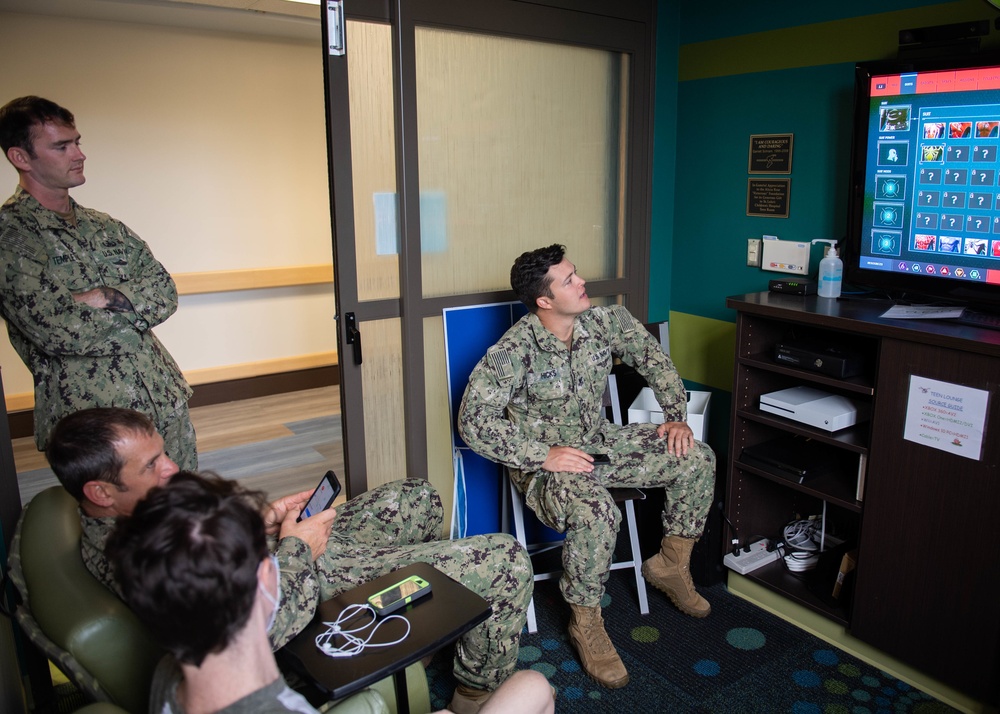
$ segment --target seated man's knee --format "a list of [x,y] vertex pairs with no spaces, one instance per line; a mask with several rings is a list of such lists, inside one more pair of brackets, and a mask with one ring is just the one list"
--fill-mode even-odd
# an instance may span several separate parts
[[578,491],[569,493],[566,503],[566,524],[568,528],[591,528],[599,524],[604,524],[613,531],[617,531],[621,520],[621,513],[613,497],[606,487],[590,478],[577,479]]

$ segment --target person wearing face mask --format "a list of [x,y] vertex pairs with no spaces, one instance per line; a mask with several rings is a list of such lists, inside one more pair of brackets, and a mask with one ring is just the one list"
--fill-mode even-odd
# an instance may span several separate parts
[[[458,686],[449,707],[458,714],[477,714],[517,668],[520,633],[532,591],[531,564],[525,550],[508,534],[484,534],[457,540],[440,540],[444,511],[437,490],[425,479],[405,478],[369,490],[337,506],[301,520],[297,519],[312,491],[284,496],[267,505],[262,513],[268,550],[279,558],[281,589],[280,604],[269,637],[272,650],[280,649],[311,622],[319,603],[409,563],[426,562],[481,596],[491,604],[492,614],[485,622],[463,635],[455,649],[453,672]],[[153,488],[167,485],[179,469],[165,452],[164,441],[149,418],[131,409],[105,407],[82,410],[62,418],[53,431],[45,456],[64,489],[79,502],[82,532],[80,553],[87,568],[106,588],[123,595],[104,548],[117,519],[131,516],[136,504]]]
[[280,598],[278,565],[268,550],[261,511],[267,506],[260,494],[242,489],[237,483],[209,474],[178,472],[167,486],[154,487],[135,507],[132,517],[120,519],[108,540],[107,553],[120,583],[125,601],[168,653],[155,672],[149,710],[158,714],[209,712],[243,713],[297,712],[310,714],[316,711],[302,696],[288,688],[276,665],[267,633],[274,620]]
[[[158,714],[288,714],[316,714],[316,709],[286,684],[276,664],[268,636],[280,607],[281,591],[277,558],[268,551],[263,514],[268,506],[263,495],[211,473],[181,472],[175,474],[167,484],[151,488],[135,505],[132,517],[119,518],[106,544],[106,552],[127,604],[168,653],[155,670],[148,711]],[[511,675],[482,708],[482,714],[553,714],[553,693],[543,675],[529,669]],[[386,712],[385,703],[372,692],[364,692],[372,711]]]

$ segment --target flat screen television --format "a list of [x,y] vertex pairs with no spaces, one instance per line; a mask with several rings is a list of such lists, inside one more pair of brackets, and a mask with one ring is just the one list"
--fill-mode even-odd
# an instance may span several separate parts
[[1000,56],[979,54],[950,58],[862,63],[856,66],[855,101],[848,228],[842,251],[847,285],[878,289],[893,299],[952,303],[990,312],[1000,311]]

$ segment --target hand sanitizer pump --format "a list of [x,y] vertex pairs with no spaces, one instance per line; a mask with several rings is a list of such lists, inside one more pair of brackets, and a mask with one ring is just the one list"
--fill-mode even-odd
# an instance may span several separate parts
[[843,268],[843,264],[837,253],[837,241],[830,239],[813,239],[811,243],[824,242],[830,244],[827,254],[819,263],[817,295],[821,297],[836,298],[841,295]]

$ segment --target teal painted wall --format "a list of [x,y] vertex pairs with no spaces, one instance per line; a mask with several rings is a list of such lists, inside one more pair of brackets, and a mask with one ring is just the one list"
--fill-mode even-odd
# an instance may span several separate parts
[[[768,234],[795,241],[841,237],[845,226],[853,78],[853,64],[838,65],[749,74],[679,83],[678,100],[678,145],[672,310],[721,319],[730,319],[723,300],[728,295],[766,289],[771,273],[746,266],[747,238]],[[794,135],[789,218],[747,217],[746,212],[748,150],[750,134],[790,133]]]
[[652,181],[654,195],[651,212],[650,277],[648,322],[660,322],[669,320],[671,286],[675,187],[677,105],[679,42],[679,11],[677,2],[660,2],[657,9],[656,42],[656,74],[655,78],[653,156]]

